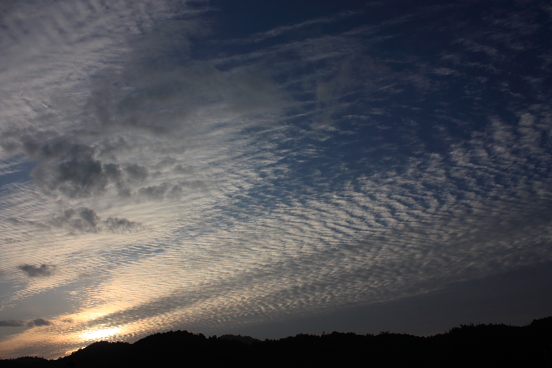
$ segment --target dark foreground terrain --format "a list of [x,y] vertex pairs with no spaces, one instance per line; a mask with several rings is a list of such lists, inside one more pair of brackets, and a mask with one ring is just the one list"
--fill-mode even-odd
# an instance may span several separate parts
[[361,335],[335,332],[319,336],[302,334],[277,340],[260,341],[247,337],[226,335],[218,338],[181,331],[154,334],[132,344],[121,342],[97,342],[66,357],[55,360],[29,357],[0,361],[1,367],[180,367],[344,367],[352,366],[377,367],[536,367],[551,368],[552,348],[552,317],[533,321],[530,325],[522,327],[502,325],[463,325],[446,333],[428,337],[419,337],[405,334],[383,333],[376,335]]

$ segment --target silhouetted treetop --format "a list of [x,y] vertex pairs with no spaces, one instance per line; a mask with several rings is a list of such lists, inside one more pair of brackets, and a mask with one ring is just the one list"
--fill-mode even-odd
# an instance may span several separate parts
[[321,367],[326,366],[353,367],[359,366],[378,367],[536,367],[550,368],[552,354],[552,317],[533,321],[530,325],[520,327],[497,324],[462,325],[442,334],[428,337],[421,337],[404,334],[384,332],[377,335],[334,332],[320,335],[302,334],[279,339],[261,341],[248,336],[234,335],[212,336],[207,338],[202,334],[196,334],[186,331],[172,331],[150,335],[132,344],[121,342],[96,342],[65,357],[57,360],[48,360],[36,357],[25,357],[0,361],[1,367],[23,367],[30,368],[53,367],[203,367]]

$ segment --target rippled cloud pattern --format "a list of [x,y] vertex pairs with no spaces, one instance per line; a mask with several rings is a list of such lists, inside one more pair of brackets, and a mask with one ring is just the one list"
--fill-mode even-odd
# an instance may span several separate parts
[[61,356],[99,339],[135,340],[153,332],[179,329],[218,334],[420,296],[452,285],[548,264],[552,259],[552,97],[552,51],[549,46],[552,8],[546,1],[354,2],[282,2],[278,8],[240,0],[231,4],[217,1],[44,1],[9,2],[0,6],[0,304],[0,356]]

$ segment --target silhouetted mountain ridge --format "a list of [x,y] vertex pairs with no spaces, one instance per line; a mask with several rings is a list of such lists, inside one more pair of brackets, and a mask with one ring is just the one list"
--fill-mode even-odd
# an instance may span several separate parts
[[249,345],[255,342],[260,342],[261,340],[248,336],[234,335],[230,334],[227,334],[220,336],[219,339],[232,340],[236,340]]
[[310,367],[333,366],[406,367],[538,367],[549,368],[552,355],[552,316],[534,321],[529,325],[521,327],[499,324],[461,325],[445,333],[427,337],[385,332],[376,335],[333,332],[329,334],[316,335],[300,334],[280,339],[261,341],[248,336],[228,335],[207,337],[186,331],[172,331],[150,335],[132,344],[123,342],[96,342],[65,357],[55,360],[27,357],[9,360],[0,360],[2,367],[151,367],[156,366],[185,367],[212,367],[219,366],[242,367]]

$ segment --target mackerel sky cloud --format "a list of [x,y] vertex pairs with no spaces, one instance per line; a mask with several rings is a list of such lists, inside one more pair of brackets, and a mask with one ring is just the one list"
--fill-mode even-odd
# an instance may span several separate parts
[[59,357],[99,339],[132,341],[155,332],[180,329],[207,334],[241,333],[264,339],[334,330],[373,334],[385,329],[417,334],[437,334],[461,323],[494,322],[521,324],[550,315],[552,304],[552,93],[552,51],[548,41],[552,24],[552,7],[545,1],[277,1],[51,1],[6,1],[0,8],[0,357],[35,355]]

